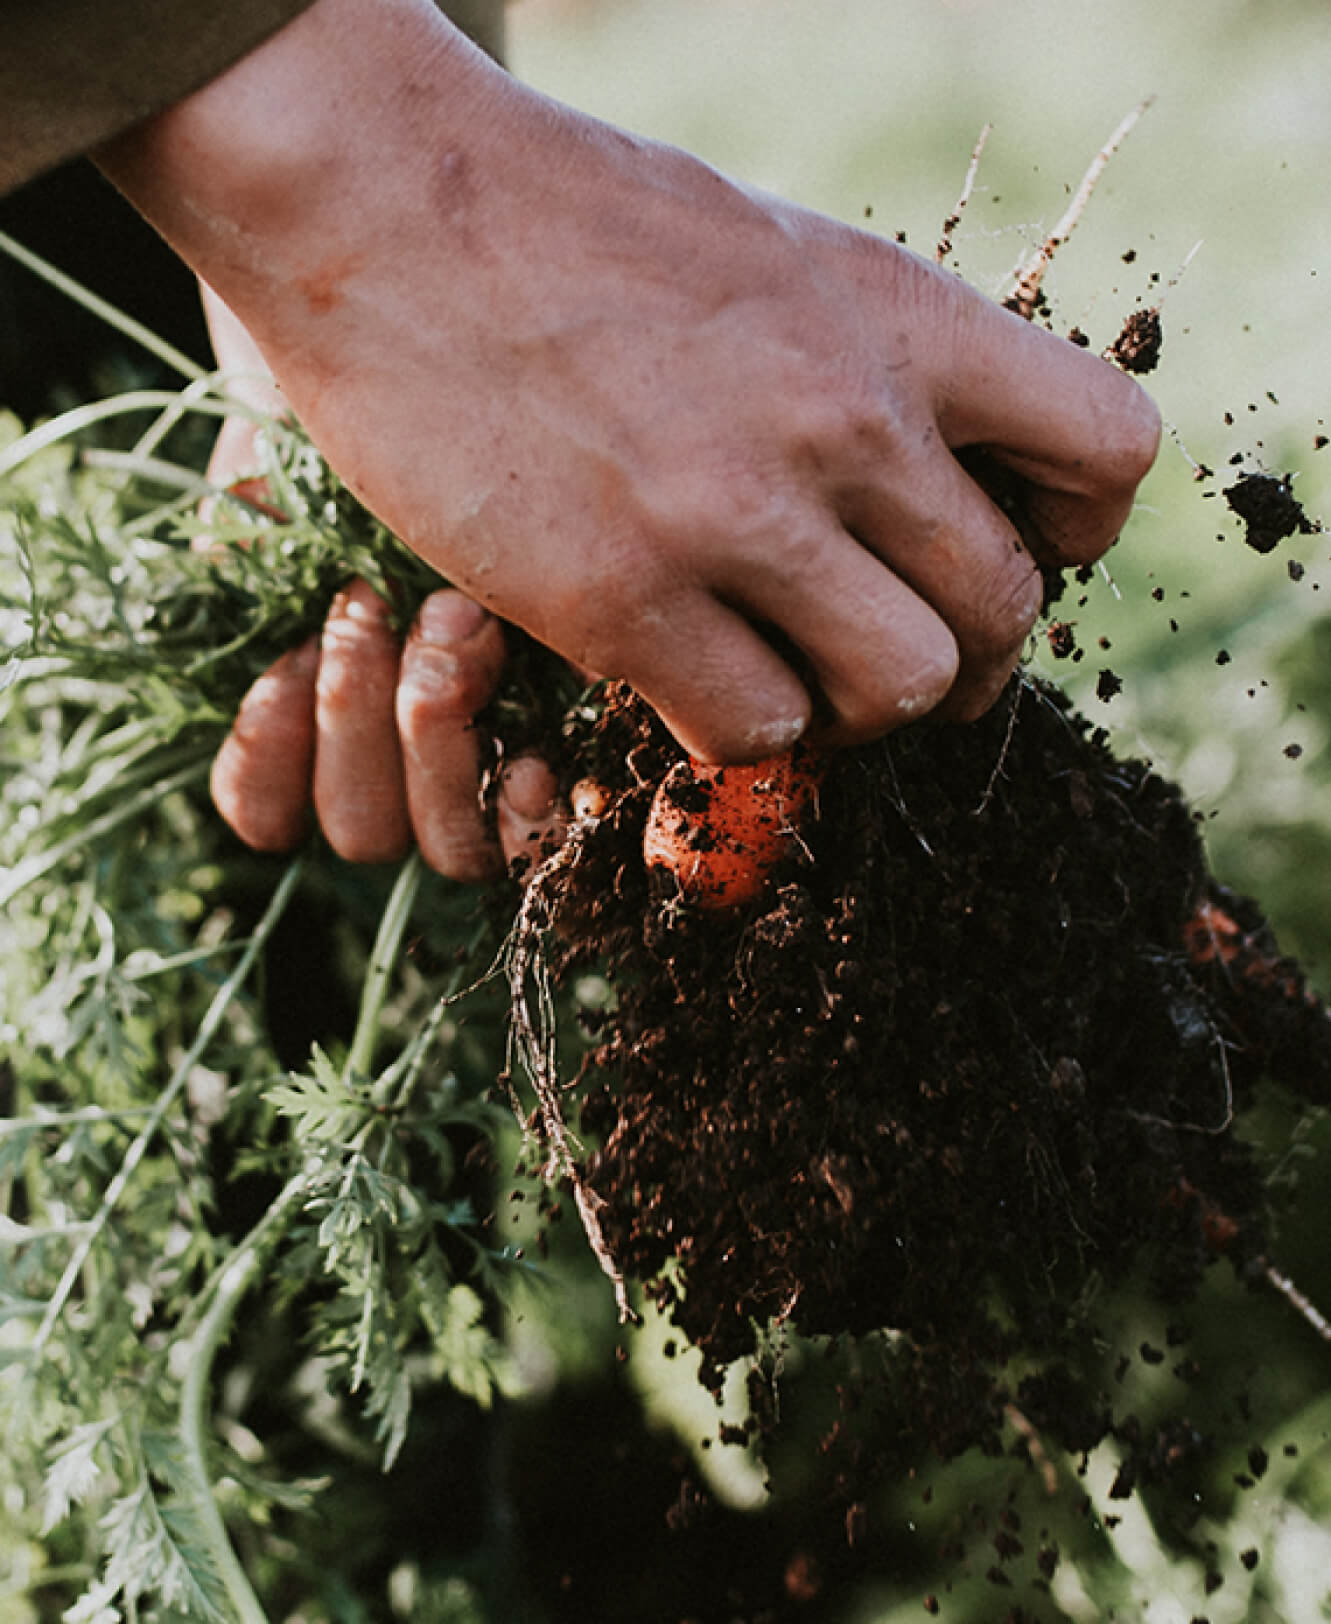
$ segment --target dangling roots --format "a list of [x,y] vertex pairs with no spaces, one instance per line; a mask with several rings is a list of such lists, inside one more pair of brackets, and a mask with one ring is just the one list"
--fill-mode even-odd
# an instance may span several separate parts
[[[583,815],[574,823],[560,847],[540,864],[529,880],[504,952],[504,968],[509,987],[512,1025],[510,1038],[537,1098],[543,1140],[549,1154],[543,1176],[549,1181],[561,1176],[568,1179],[587,1240],[601,1268],[612,1285],[621,1323],[640,1323],[640,1318],[629,1302],[626,1281],[607,1244],[599,1217],[606,1203],[584,1180],[562,1110],[556,1060],[556,1016],[541,942],[554,917],[552,905],[565,874],[578,862],[599,820]],[[512,1102],[519,1121],[529,1131],[516,1093]],[[535,1014],[529,996],[535,986]]]

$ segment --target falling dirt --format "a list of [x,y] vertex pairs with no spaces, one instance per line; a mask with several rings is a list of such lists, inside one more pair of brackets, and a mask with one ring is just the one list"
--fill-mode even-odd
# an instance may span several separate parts
[[1126,372],[1140,375],[1152,372],[1159,363],[1163,342],[1163,335],[1160,314],[1157,308],[1135,310],[1127,319],[1118,337],[1107,354]]
[[1264,554],[1272,552],[1281,541],[1296,533],[1307,535],[1315,533],[1318,527],[1307,515],[1292,491],[1292,481],[1289,476],[1281,478],[1265,473],[1244,473],[1222,493],[1229,507],[1245,526],[1244,542],[1255,551]]

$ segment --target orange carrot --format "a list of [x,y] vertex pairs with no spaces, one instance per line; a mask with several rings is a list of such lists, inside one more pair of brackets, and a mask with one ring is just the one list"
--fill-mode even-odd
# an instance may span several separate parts
[[792,849],[800,823],[815,800],[819,775],[815,759],[806,750],[748,765],[720,767],[703,765],[691,760],[675,764],[656,791],[644,830],[644,857],[648,867],[668,871],[682,896],[702,907],[720,910],[754,900],[760,893],[775,863]]

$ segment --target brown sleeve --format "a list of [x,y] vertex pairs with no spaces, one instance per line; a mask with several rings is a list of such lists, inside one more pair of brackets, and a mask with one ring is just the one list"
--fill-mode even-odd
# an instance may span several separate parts
[[0,0],[0,195],[68,157],[91,148],[199,88],[302,11],[312,0]]
[[460,28],[494,59],[502,63],[505,58],[505,29],[504,0],[435,0],[442,11]]

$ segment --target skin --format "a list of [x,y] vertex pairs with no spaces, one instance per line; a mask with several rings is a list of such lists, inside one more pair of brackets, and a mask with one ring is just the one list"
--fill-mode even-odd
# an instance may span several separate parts
[[[386,604],[359,579],[335,600],[322,633],[279,659],[251,688],[213,765],[210,788],[220,813],[242,839],[257,850],[285,851],[305,837],[311,805],[332,848],[349,861],[398,860],[415,841],[427,863],[450,878],[482,881],[559,837],[564,821],[552,772],[536,758],[518,759],[503,770],[489,818],[482,795],[483,750],[472,720],[490,699],[504,666],[504,641],[500,623],[456,590],[437,591],[424,602],[405,643],[398,643]],[[234,397],[262,413],[281,418],[287,406],[250,334],[206,283],[200,289],[216,356]],[[263,500],[252,417],[225,419],[210,460],[207,477],[218,488],[244,483],[250,499]]]
[[[867,739],[929,712],[966,720],[992,703],[1018,657],[1041,600],[1037,563],[1089,563],[1116,537],[1158,446],[1158,414],[1136,384],[1098,359],[1004,311],[902,247],[733,184],[686,154],[626,135],[541,97],[496,69],[425,0],[318,0],[269,42],[195,95],[109,145],[98,161],[234,311],[316,443],[364,502],[479,606],[519,625],[591,673],[627,677],[700,761],[750,761],[780,752],[812,728],[830,745]],[[956,453],[980,446],[1021,481],[1021,538]],[[330,648],[374,671],[372,616],[352,593]],[[381,689],[367,678],[362,702],[376,717],[355,738],[388,777],[391,754],[371,742],[385,715]],[[325,826],[344,791],[320,787],[316,752],[314,801]]]

